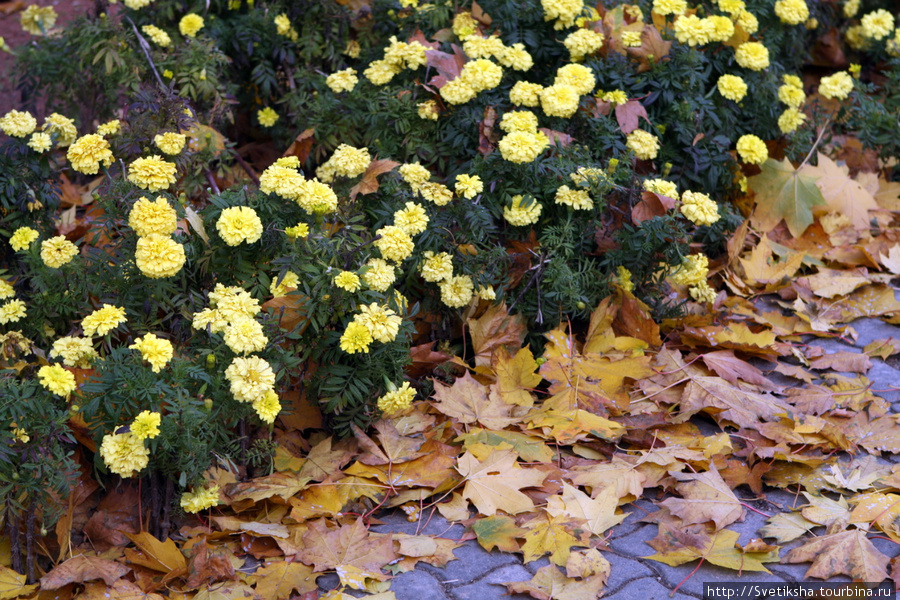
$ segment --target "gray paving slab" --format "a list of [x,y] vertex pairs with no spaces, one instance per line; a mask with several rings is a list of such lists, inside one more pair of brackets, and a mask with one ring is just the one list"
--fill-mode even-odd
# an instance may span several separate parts
[[[455,600],[498,600],[502,598],[520,600],[532,597],[524,594],[508,594],[505,582],[511,582],[528,581],[534,576],[519,563],[516,563],[492,569],[476,581],[456,586],[450,586],[450,596]],[[424,598],[423,595],[416,598]]]
[[394,577],[391,583],[391,589],[397,598],[413,598],[433,600],[451,600],[452,596],[448,594],[447,588],[439,582],[437,578],[431,574],[422,570],[418,569],[400,574]]

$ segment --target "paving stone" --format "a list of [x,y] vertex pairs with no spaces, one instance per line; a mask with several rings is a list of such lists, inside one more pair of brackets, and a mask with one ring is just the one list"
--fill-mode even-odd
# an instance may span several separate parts
[[872,359],[873,365],[866,375],[873,383],[872,388],[875,394],[893,404],[900,402],[900,391],[896,391],[889,389],[900,386],[900,370],[892,367],[879,359]]
[[900,338],[900,327],[886,323],[880,319],[874,318],[865,318],[856,320],[848,324],[857,332],[858,336],[855,345],[860,349],[873,341],[892,337],[896,338]]
[[433,576],[423,570],[416,569],[396,576],[392,580],[391,589],[398,600],[445,600],[450,598],[441,583]]
[[[631,581],[618,588],[607,587],[605,592],[603,598],[609,598],[625,600],[639,599],[640,600],[669,600],[671,591],[665,587],[654,577],[647,577]],[[680,592],[671,597],[677,599],[684,598],[691,598],[693,596]]]
[[858,353],[859,349],[853,346],[849,341],[845,342],[835,338],[823,338],[812,336],[804,336],[804,341],[809,345],[819,347],[825,350],[825,354],[832,354],[840,352],[851,352]]
[[383,533],[393,532],[414,535],[420,534],[435,535],[451,539],[459,539],[466,530],[462,525],[452,525],[437,512],[429,519],[427,512],[420,521],[408,521],[404,512],[400,510],[381,513],[378,517],[384,524],[371,526],[371,530],[376,532]]
[[[740,582],[744,583],[761,582],[781,583],[786,580],[777,573],[753,572],[745,572],[739,576],[738,572],[707,563],[704,563],[693,575],[682,584],[679,590],[694,596],[703,596],[703,583]],[[658,571],[662,578],[661,583],[671,590],[678,586],[697,566],[697,562],[693,561],[684,565],[673,567],[660,563]]]
[[420,563],[418,567],[432,574],[441,582],[453,581],[464,583],[472,582],[497,568],[521,563],[521,556],[499,551],[486,552],[476,541],[472,540],[466,542],[460,547],[453,551],[458,560],[451,561],[443,568],[437,568],[431,565]]
[[[446,584],[450,591],[450,596],[456,600],[493,600],[510,599],[523,600],[531,597],[524,594],[507,595],[507,588],[503,585],[498,585],[506,582],[527,581],[534,576],[520,564],[512,564],[492,570],[476,581],[463,585]],[[415,600],[429,598],[426,596],[419,596]]]
[[614,539],[610,541],[610,547],[616,551],[626,556],[635,557],[643,557],[654,553],[653,549],[645,543],[657,536],[658,527],[654,524],[645,524],[633,531],[630,535]]
[[648,561],[641,561],[637,559],[621,555],[614,552],[602,552],[603,556],[608,560],[611,566],[611,573],[606,586],[607,589],[613,589],[621,587],[633,580],[648,577],[656,577],[657,573],[644,563]]
[[610,539],[617,539],[629,535],[646,524],[638,521],[649,513],[653,512],[658,509],[654,504],[646,500],[640,499],[632,503],[624,506],[621,509],[628,515],[620,524],[615,526],[610,532]]
[[539,569],[550,564],[549,557],[545,556],[524,565],[527,570],[533,574],[537,574],[536,573]]

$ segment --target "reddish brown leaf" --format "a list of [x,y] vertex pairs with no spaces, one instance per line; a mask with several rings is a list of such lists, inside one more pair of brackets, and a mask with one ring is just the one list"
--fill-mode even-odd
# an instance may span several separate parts
[[624,134],[629,134],[638,128],[641,117],[650,124],[649,118],[645,108],[638,100],[630,100],[624,104],[617,105],[614,110],[620,129]]
[[310,153],[315,140],[315,128],[308,128],[299,134],[285,152],[283,157],[294,156],[298,157],[301,164],[305,163]]
[[376,192],[380,186],[377,177],[392,170],[400,165],[400,163],[389,159],[376,159],[371,162],[362,177],[361,181],[351,188],[350,193],[350,198],[355,199],[358,194],[367,195]]
[[62,563],[41,578],[41,589],[46,590],[55,590],[71,583],[81,583],[89,581],[102,580],[110,587],[118,580],[128,573],[131,569],[117,562],[88,555],[78,555]]
[[493,106],[489,106],[485,108],[484,117],[479,126],[479,152],[484,155],[490,154],[496,148],[496,144],[499,136],[494,133],[494,129],[497,119],[497,113]]
[[674,200],[665,196],[653,192],[645,191],[642,194],[642,200],[632,208],[632,219],[635,225],[639,225],[643,222],[652,218],[664,216],[670,209],[674,208],[675,204]]
[[191,546],[192,553],[188,566],[189,577],[186,583],[187,589],[196,589],[205,584],[209,584],[225,580],[232,580],[236,579],[234,568],[229,558],[230,551],[225,547],[213,547],[205,539]]

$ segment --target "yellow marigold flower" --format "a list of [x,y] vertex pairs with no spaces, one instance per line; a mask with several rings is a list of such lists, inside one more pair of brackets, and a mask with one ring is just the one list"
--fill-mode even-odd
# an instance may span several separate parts
[[746,33],[752,35],[758,30],[759,24],[757,17],[752,13],[746,10],[742,10],[735,18],[735,23],[741,27]]
[[121,122],[117,118],[106,123],[100,125],[97,130],[97,134],[102,136],[115,135],[119,133],[121,129]]
[[847,43],[853,50],[862,50],[869,46],[870,42],[863,34],[863,27],[860,25],[854,25],[846,29],[844,36]]
[[396,413],[407,409],[411,404],[416,394],[415,390],[410,388],[409,382],[404,382],[399,389],[390,390],[378,399],[377,404],[378,408],[383,412],[388,414]]
[[590,94],[596,86],[596,80],[594,75],[590,68],[580,64],[568,64],[558,68],[554,81],[554,87],[562,85],[571,86],[578,95]]
[[16,441],[25,444],[27,444],[31,439],[26,430],[18,427],[13,427],[12,434]]
[[442,86],[439,93],[444,100],[449,103],[455,105],[463,104],[474,98],[477,92],[467,83],[460,77],[458,77]]
[[822,77],[820,81],[819,89],[819,93],[823,96],[830,99],[843,100],[847,98],[849,94],[853,89],[853,79],[846,71],[839,71],[830,76]]
[[172,79],[174,76],[174,72],[169,69],[165,69],[162,74],[163,77],[168,79]]
[[684,258],[683,262],[675,272],[670,276],[674,283],[679,285],[692,286],[697,285],[701,282],[705,282],[708,274],[708,257],[702,254],[695,254]]
[[791,107],[785,110],[779,118],[778,123],[779,128],[783,134],[789,134],[793,132],[803,124],[807,116],[796,108]]
[[593,185],[610,181],[606,174],[602,169],[589,167],[578,167],[574,173],[570,173],[569,177],[574,184],[580,187],[589,187]]
[[774,5],[774,12],[782,22],[791,25],[796,25],[805,22],[809,17],[809,10],[805,0],[777,0]]
[[455,184],[455,190],[458,195],[467,199],[471,199],[483,191],[483,183],[478,175],[474,175],[461,174],[457,176]]
[[291,227],[287,227],[285,230],[286,235],[288,235],[289,239],[292,241],[299,237],[304,239],[308,236],[309,232],[309,226],[305,223],[298,223],[298,225]]
[[533,65],[533,58],[526,50],[524,44],[520,43],[515,43],[511,46],[504,48],[503,52],[497,55],[497,60],[504,66],[519,71],[528,71]]
[[634,153],[636,157],[642,160],[651,160],[656,159],[660,145],[659,139],[655,136],[643,130],[637,129],[628,134],[626,143],[626,147]]
[[[407,202],[404,209],[400,209],[394,213],[394,225],[398,227],[411,236],[424,232],[427,227],[429,220],[424,208],[420,205],[413,202]],[[456,193],[460,193],[459,186]]]
[[712,26],[712,33],[710,33],[710,41],[714,41],[723,42],[729,40],[734,34],[734,25],[730,18],[720,15],[713,15],[707,18],[707,20]]
[[544,20],[548,21],[556,19],[555,29],[560,29],[573,26],[576,18],[582,12],[584,7],[583,0],[540,0],[544,11]]
[[152,192],[165,189],[176,182],[176,164],[165,161],[158,154],[144,158],[137,159],[130,164],[128,170],[128,180],[137,186]]
[[681,199],[681,204],[680,211],[684,216],[697,225],[711,225],[719,220],[720,217],[717,204],[705,194],[697,192],[685,191]]
[[581,190],[572,190],[566,184],[557,189],[555,196],[555,203],[569,206],[576,210],[588,210],[593,209],[594,204],[587,191]]
[[469,11],[462,11],[454,16],[451,27],[453,32],[458,38],[463,39],[474,33],[478,27],[478,22],[474,19]]
[[645,190],[677,200],[679,199],[679,195],[676,183],[661,179],[651,179],[643,181],[642,186]]
[[149,439],[153,439],[160,434],[159,426],[161,423],[161,413],[145,410],[137,415],[130,426],[130,433],[140,440]]
[[768,151],[766,145],[761,139],[754,135],[747,134],[740,137],[737,143],[736,148],[742,160],[747,163],[754,164],[761,164],[765,162],[768,157]]
[[430,179],[431,175],[430,171],[419,163],[415,162],[402,165],[397,169],[403,179],[414,191],[418,191],[419,186],[426,182]]
[[53,393],[62,397],[66,397],[77,388],[75,376],[59,364],[42,366],[37,372],[40,384],[46,389]]
[[358,58],[361,48],[359,44],[356,40],[350,40],[342,53],[352,58]]
[[289,36],[292,28],[291,22],[289,18],[286,13],[282,13],[274,18],[274,22],[276,26],[276,31],[278,35],[285,36]]
[[12,300],[0,306],[0,324],[5,324],[18,321],[26,316],[26,304],[21,300]]
[[288,166],[277,162],[265,169],[259,178],[260,182],[259,189],[264,193],[273,193],[283,198],[293,200],[297,198],[302,190],[302,186],[305,181],[304,177],[296,170],[296,167]]
[[538,120],[536,115],[529,111],[511,111],[504,114],[500,123],[500,127],[504,132],[523,131],[537,133]]
[[381,237],[373,243],[379,250],[384,258],[398,263],[403,261],[411,254],[414,249],[414,244],[409,234],[399,227],[391,225],[381,228],[375,234]]
[[347,92],[351,92],[357,84],[358,80],[355,69],[349,68],[333,73],[326,78],[326,84],[334,93]]
[[22,251],[28,249],[30,246],[39,236],[38,231],[26,226],[17,229],[10,238],[9,242],[14,251]]
[[191,12],[180,19],[179,24],[179,30],[182,35],[193,38],[204,26],[204,19],[200,16]]
[[704,280],[699,283],[690,289],[690,294],[695,301],[706,304],[712,304],[715,300],[716,296],[716,292],[709,286],[708,282]]
[[108,142],[102,136],[95,134],[87,134],[77,139],[68,149],[67,157],[76,171],[87,174],[97,174],[101,164],[106,167],[110,166],[114,159]]
[[0,278],[0,299],[4,299],[14,297],[15,293],[14,287],[6,281]]
[[56,236],[42,242],[40,255],[45,265],[52,268],[59,268],[71,261],[74,256],[78,254],[78,248],[63,236]]
[[437,102],[433,100],[429,100],[417,104],[418,112],[418,116],[423,119],[430,120],[437,120],[439,116],[439,108]]
[[761,42],[746,42],[738,46],[735,55],[736,61],[742,67],[757,71],[768,68],[769,64],[769,51]]
[[207,308],[193,314],[192,327],[199,330],[209,328],[212,333],[223,333],[229,322],[224,317],[218,310],[211,308]]
[[23,30],[33,35],[43,35],[55,25],[58,16],[53,7],[49,6],[42,7],[35,5],[29,5],[20,16],[20,22]]
[[443,184],[432,182],[424,182],[418,186],[418,192],[426,199],[438,206],[443,206],[449,203],[453,197],[453,193],[448,187]]
[[399,329],[402,323],[402,318],[389,308],[385,306],[381,306],[376,303],[372,303],[368,306],[364,305],[360,306],[360,313],[354,316],[354,321],[363,324],[369,331],[373,339],[382,343],[388,343],[394,340],[399,333]]
[[784,84],[778,88],[778,97],[781,102],[792,108],[798,108],[805,102],[806,96],[802,88],[788,84]]
[[861,65],[856,63],[851,63],[848,70],[852,77],[857,79],[860,77],[861,69]]
[[256,411],[259,419],[268,424],[272,424],[280,412],[282,407],[277,393],[273,390],[270,390],[252,403],[252,408]]
[[445,252],[435,254],[431,251],[426,251],[423,256],[425,259],[420,269],[422,276],[425,281],[436,283],[451,278],[453,274],[452,256]]
[[509,97],[512,104],[520,106],[535,107],[540,106],[540,95],[543,89],[540,84],[530,83],[522,81],[518,81],[513,86],[509,93]]
[[52,358],[61,358],[64,365],[79,368],[90,368],[94,360],[100,358],[94,349],[90,338],[69,336],[58,338],[54,341],[51,352],[48,354]]
[[295,290],[299,287],[299,276],[294,271],[287,271],[279,281],[278,277],[273,279],[270,285],[270,291],[274,297],[279,297],[287,295],[290,291]]
[[370,63],[369,67],[364,70],[363,74],[373,85],[380,86],[389,83],[398,72],[402,71],[400,66],[385,60],[377,60]]
[[491,301],[496,299],[496,293],[492,285],[486,286],[480,286],[476,291],[476,295],[478,295],[480,299],[484,300]]
[[549,116],[554,116],[568,118],[575,114],[578,109],[580,99],[579,94],[575,88],[567,84],[555,84],[543,89],[540,94],[540,101],[543,111]]
[[469,304],[474,294],[474,285],[472,279],[467,275],[457,275],[444,280],[438,284],[441,291],[441,299],[444,304],[451,308],[461,308]]
[[686,0],[654,0],[652,11],[657,14],[665,16],[668,15],[683,15],[687,8]]
[[155,0],[124,0],[124,4],[129,8],[136,10],[140,9],[147,6]]
[[227,346],[236,354],[245,354],[262,351],[268,345],[268,340],[263,331],[261,324],[254,319],[249,317],[240,317],[233,320],[224,330],[224,340]]
[[139,198],[132,208],[129,214],[129,225],[141,238],[155,234],[163,236],[169,236],[175,232],[177,225],[177,218],[176,211],[172,208],[164,197],[158,196],[155,201],[151,201],[144,197]]
[[503,72],[502,68],[489,60],[485,59],[477,59],[468,62],[463,66],[459,78],[476,92],[492,89],[498,86],[502,78]]
[[245,206],[230,207],[223,210],[216,224],[217,231],[228,246],[236,246],[244,242],[251,244],[259,240],[263,231],[262,223],[255,210]]
[[334,284],[340,288],[351,293],[355,292],[360,288],[361,284],[360,280],[356,273],[348,271],[341,271],[334,279]]
[[715,25],[707,19],[703,19],[699,18],[695,15],[682,15],[674,22],[674,31],[677,40],[692,47],[707,44],[715,33]]
[[30,139],[27,145],[36,152],[41,153],[45,152],[52,147],[52,140],[49,134],[41,132],[37,132],[32,134]]
[[296,200],[300,206],[310,214],[327,214],[332,213],[337,210],[338,204],[338,198],[334,191],[327,185],[314,178],[303,182],[300,185]]
[[176,242],[170,238],[159,234],[152,234],[139,238],[136,246],[135,257],[136,265],[145,276],[156,279],[171,277],[178,273],[185,263],[185,254],[183,245]]
[[296,169],[300,167],[300,161],[298,156],[290,155],[292,156],[285,156],[277,159],[273,165],[275,166],[287,168]]
[[338,175],[351,178],[361,175],[365,172],[371,162],[371,157],[367,148],[358,149],[346,144],[340,144],[335,150],[328,162],[333,165]]
[[129,432],[118,434],[112,433],[104,436],[99,452],[104,462],[110,471],[119,475],[124,478],[132,477],[144,469],[149,462],[149,449],[145,447],[143,440]]
[[235,399],[241,402],[254,402],[275,387],[275,375],[268,362],[256,356],[248,357],[235,357],[225,372],[225,376],[230,383],[230,390]]
[[180,502],[181,508],[187,513],[197,513],[203,510],[216,506],[219,502],[219,485],[214,485],[210,488],[195,488],[190,492],[184,492],[181,497]]
[[179,133],[167,132],[163,134],[157,134],[154,138],[155,145],[164,153],[170,155],[175,155],[180,153],[184,147],[186,140],[186,136]]
[[254,298],[245,290],[236,286],[227,286],[217,283],[213,292],[210,292],[209,297],[210,305],[216,307],[226,320],[230,322],[242,317],[252,317],[258,314],[261,310],[258,300]]
[[532,198],[529,205],[523,207],[524,201],[524,196],[520,195],[512,196],[512,202],[510,207],[504,206],[503,213],[506,220],[513,226],[525,226],[533,224],[537,222],[542,210],[542,205]]
[[621,37],[622,42],[625,47],[640,47],[642,44],[642,32],[627,30],[622,32]]
[[790,74],[782,74],[782,81],[784,84],[803,89],[803,84],[802,80],[798,76]]
[[75,140],[77,136],[77,131],[73,120],[57,113],[53,113],[46,117],[42,128],[44,132],[57,136],[57,142],[60,147],[66,147],[72,144]]
[[171,46],[171,38],[165,31],[153,25],[144,25],[141,30],[155,43],[159,46],[165,48]]
[[368,353],[369,347],[373,340],[371,333],[364,324],[354,320],[349,323],[340,339],[340,349],[349,354],[354,354],[360,352]]
[[843,13],[846,18],[851,18],[855,17],[860,7],[860,0],[845,0],[843,7]]
[[741,101],[747,93],[748,87],[741,77],[728,74],[726,74],[719,77],[717,84],[717,88],[720,94],[727,99],[737,102]]
[[729,13],[731,15],[739,14],[741,11],[745,10],[746,6],[743,0],[718,0],[718,4],[720,9],[725,12]]
[[499,56],[504,53],[506,48],[498,36],[485,37],[473,34],[466,37],[463,44],[463,51],[469,59],[489,58],[493,56]]
[[395,268],[382,259],[374,258],[368,261],[366,265],[368,268],[362,276],[363,280],[370,289],[380,292],[385,292],[394,282],[396,277]]
[[260,124],[265,127],[270,127],[274,125],[278,120],[280,116],[270,107],[265,107],[257,112],[257,117]]
[[[579,29],[567,36],[563,43],[565,47],[569,50],[572,61],[581,61],[586,56],[594,53],[602,47],[604,39],[603,35],[590,29]],[[638,34],[638,42],[640,39],[640,34]]]
[[633,292],[634,288],[634,284],[632,280],[632,274],[625,266],[619,266],[617,269],[617,276],[616,278],[619,285],[626,291]]
[[549,145],[549,140],[546,135],[541,132],[536,133],[521,131],[514,131],[503,137],[498,144],[502,157],[506,160],[517,163],[526,163],[533,162]]
[[82,324],[83,334],[88,337],[92,337],[95,335],[103,336],[127,320],[124,308],[117,307],[109,304],[104,304],[102,308],[96,310],[82,320]]
[[867,38],[878,40],[882,40],[890,34],[894,28],[894,18],[892,14],[884,9],[878,9],[863,16],[861,20],[861,24],[863,28],[863,35]]

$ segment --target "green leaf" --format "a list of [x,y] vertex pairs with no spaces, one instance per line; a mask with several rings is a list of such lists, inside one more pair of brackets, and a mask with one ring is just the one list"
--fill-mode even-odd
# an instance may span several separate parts
[[752,224],[762,232],[771,231],[783,219],[794,237],[800,237],[813,220],[812,207],[827,204],[815,183],[817,178],[801,174],[793,167],[787,158],[780,162],[770,159],[763,164],[762,173],[749,179],[749,186],[755,193],[756,206],[751,219]]

